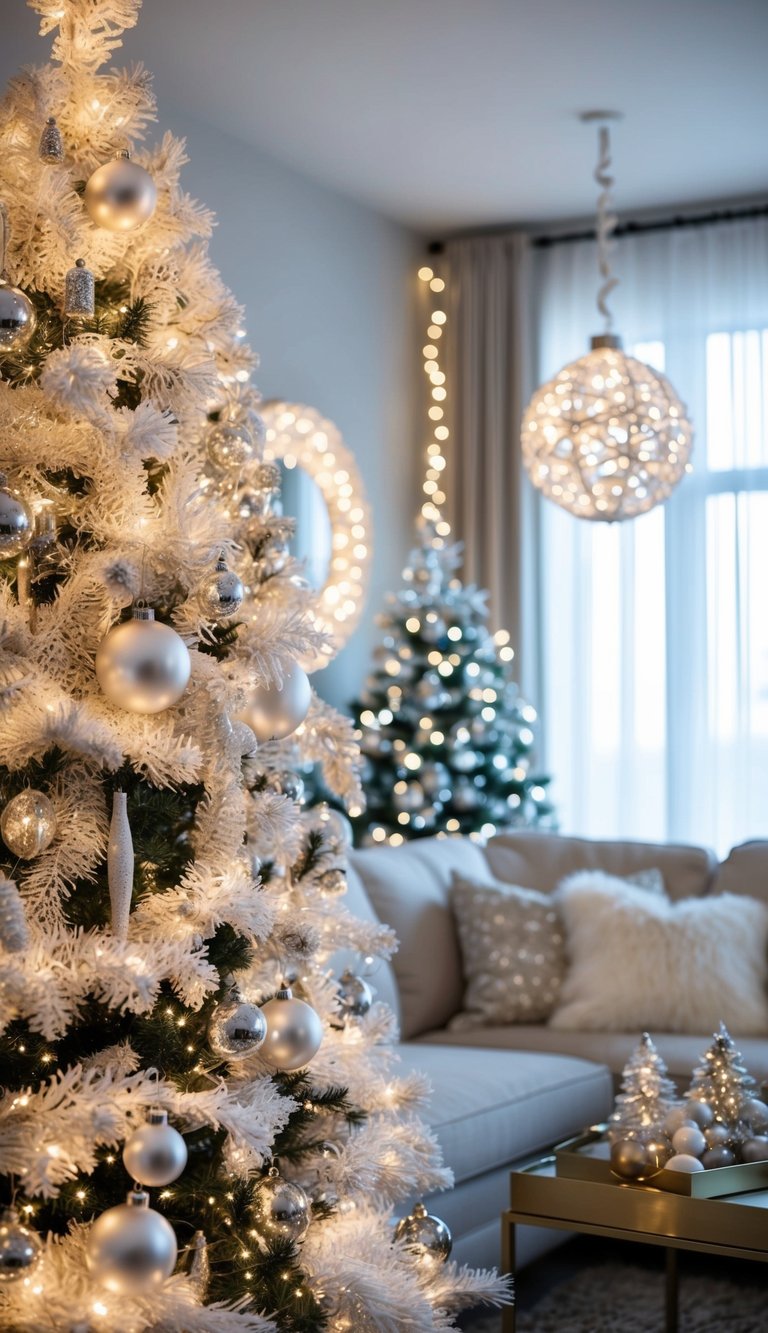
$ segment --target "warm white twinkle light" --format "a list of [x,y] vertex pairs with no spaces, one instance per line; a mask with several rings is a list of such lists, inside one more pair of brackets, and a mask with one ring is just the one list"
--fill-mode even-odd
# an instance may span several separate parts
[[569,364],[535,393],[522,416],[522,460],[535,487],[577,517],[593,520],[620,520],[636,517],[667,499],[688,468],[693,432],[685,408],[665,376],[622,351],[621,339],[611,331],[612,318],[605,300],[616,283],[609,260],[609,239],[617,221],[609,207],[613,177],[607,172],[611,161],[607,126],[601,124],[599,159],[595,177],[602,189],[598,202],[597,229],[599,267],[603,280],[597,303],[606,323],[606,333],[592,338],[590,352]]
[[[281,401],[270,401],[261,406],[266,428],[265,461],[282,460],[287,467],[300,467],[314,480],[326,503],[331,531],[331,556],[326,582],[319,594],[319,624],[332,636],[334,655],[344,645],[357,624],[365,603],[372,553],[372,519],[362,479],[354,459],[335,424],[312,407]],[[328,656],[315,663],[315,670],[331,661]]]

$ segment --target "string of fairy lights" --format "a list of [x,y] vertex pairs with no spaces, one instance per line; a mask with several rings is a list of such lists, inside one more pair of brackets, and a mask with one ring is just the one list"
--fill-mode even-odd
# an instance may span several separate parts
[[450,433],[445,421],[447,393],[445,372],[441,367],[441,345],[447,321],[446,311],[441,308],[442,302],[436,300],[445,289],[445,281],[426,264],[418,270],[418,278],[426,286],[430,308],[427,332],[428,341],[422,348],[424,371],[430,383],[430,403],[427,410],[429,441],[426,448],[426,476],[422,488],[425,498],[421,507],[421,516],[435,527],[435,546],[442,546],[451,533],[450,523],[443,517],[442,508],[447,498],[443,487],[443,473],[447,465],[443,450]]

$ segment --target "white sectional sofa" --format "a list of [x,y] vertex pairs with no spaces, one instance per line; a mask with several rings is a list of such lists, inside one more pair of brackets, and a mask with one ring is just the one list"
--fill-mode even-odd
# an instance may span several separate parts
[[[611,1108],[614,1083],[638,1037],[638,1030],[625,1033],[565,1032],[544,1025],[487,1027],[454,1033],[446,1026],[461,1007],[464,986],[459,945],[448,896],[454,871],[479,879],[494,879],[545,892],[552,891],[565,876],[580,869],[598,869],[621,877],[657,867],[663,874],[667,892],[673,899],[716,892],[745,893],[768,900],[768,842],[749,843],[735,849],[722,865],[707,849],[628,842],[599,842],[524,831],[495,837],[483,846],[462,837],[418,840],[397,848],[370,848],[351,853],[348,905],[355,913],[393,925],[401,944],[391,966],[383,964],[373,979],[380,998],[391,1004],[400,1018],[402,1065],[426,1072],[434,1088],[430,1119],[456,1177],[456,1189],[431,1201],[454,1232],[454,1253],[459,1260],[487,1266],[499,1262],[499,1215],[507,1203],[509,1168],[553,1143],[605,1118]],[[674,1077],[685,1079],[712,1034],[681,1035],[653,1033]],[[751,1069],[762,1077],[768,1074],[768,1032],[765,1039],[751,1037],[738,1042]],[[521,1262],[552,1242],[552,1233],[537,1229],[520,1238]]]

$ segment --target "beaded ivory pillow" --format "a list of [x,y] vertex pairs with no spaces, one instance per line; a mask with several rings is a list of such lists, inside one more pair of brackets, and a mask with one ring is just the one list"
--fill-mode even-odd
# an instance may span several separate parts
[[748,896],[726,894],[672,901],[626,884],[608,887],[595,875],[582,873],[564,881],[555,894],[565,932],[569,967],[550,1026],[564,1030],[633,1031],[642,1029],[698,1034],[717,1028],[721,1021],[739,1035],[768,1034],[768,1000],[766,996],[768,933],[768,906]]
[[[460,941],[466,985],[462,1011],[448,1025],[454,1032],[482,1026],[546,1022],[557,1002],[567,966],[564,935],[556,896],[495,881],[485,883],[454,873],[451,899]],[[624,880],[592,872],[588,874],[620,889],[630,881],[646,892],[664,895],[664,883],[660,870],[650,868]]]

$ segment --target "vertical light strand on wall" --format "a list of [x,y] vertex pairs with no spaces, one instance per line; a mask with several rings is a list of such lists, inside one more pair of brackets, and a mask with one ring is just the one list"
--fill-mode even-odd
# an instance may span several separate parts
[[427,341],[422,349],[424,371],[430,386],[429,404],[427,411],[426,477],[422,487],[424,498],[421,508],[422,521],[431,531],[431,544],[438,549],[442,548],[452,531],[442,511],[446,496],[443,486],[446,461],[443,451],[443,444],[450,434],[445,421],[447,392],[445,371],[440,366],[446,362],[443,347],[447,316],[441,296],[445,289],[445,281],[428,266],[422,266],[418,271],[418,277],[426,289],[428,317]]

